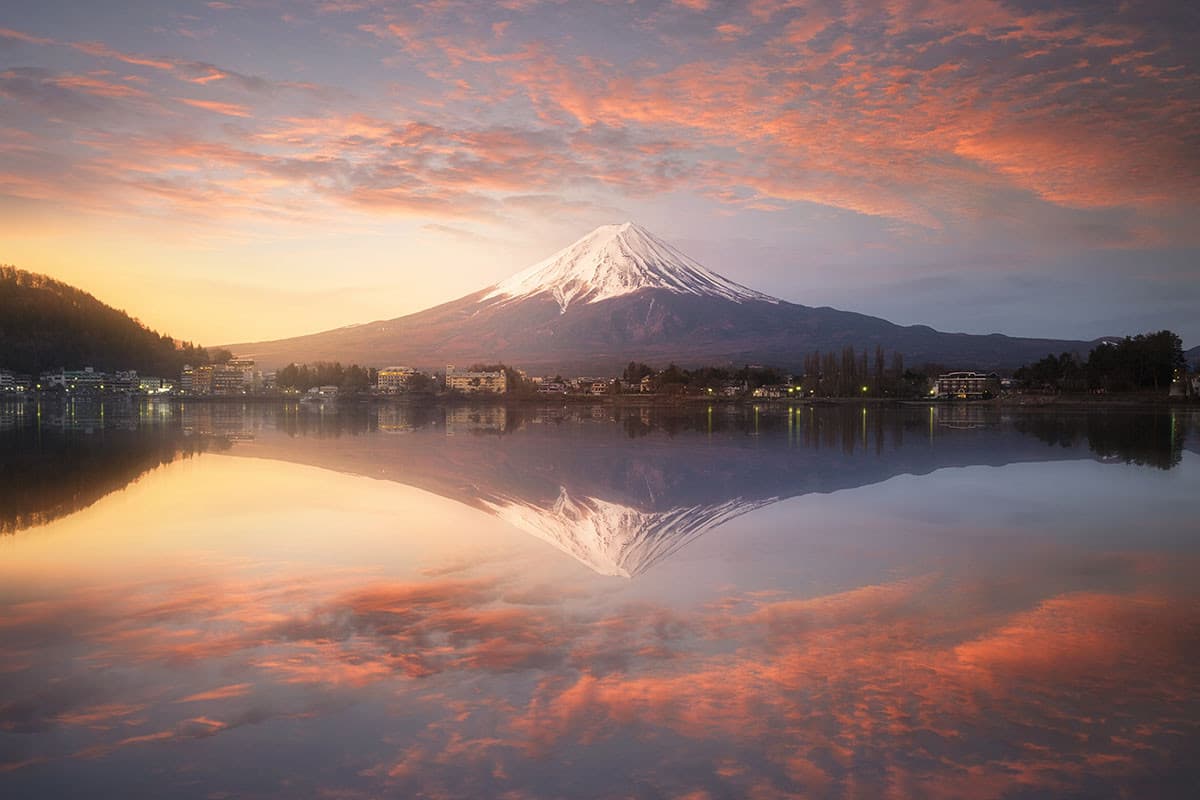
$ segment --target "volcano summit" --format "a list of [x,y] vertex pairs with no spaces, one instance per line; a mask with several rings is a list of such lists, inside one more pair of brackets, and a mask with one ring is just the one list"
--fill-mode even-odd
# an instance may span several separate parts
[[455,363],[503,361],[533,371],[566,371],[611,374],[633,359],[661,366],[672,361],[682,366],[759,363],[797,369],[812,351],[841,351],[845,346],[901,352],[909,363],[936,361],[952,366],[979,368],[1014,367],[1053,352],[1073,351],[1085,354],[1093,343],[940,332],[926,326],[900,326],[879,318],[830,308],[802,306],[750,289],[708,269],[637,224],[603,225],[550,257],[501,282],[454,301],[409,315],[284,340],[227,345],[235,352],[270,368],[297,361],[336,360],[369,364],[402,363],[425,368]]

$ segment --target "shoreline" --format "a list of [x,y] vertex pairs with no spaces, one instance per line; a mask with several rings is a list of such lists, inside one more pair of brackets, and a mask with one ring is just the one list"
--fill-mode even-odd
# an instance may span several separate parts
[[291,406],[301,409],[404,406],[609,406],[634,408],[761,407],[776,408],[829,406],[988,408],[1004,410],[1059,410],[1122,409],[1131,410],[1200,409],[1200,399],[1134,394],[1095,396],[1063,395],[1024,395],[995,398],[987,400],[911,399],[869,397],[772,398],[641,395],[576,395],[519,397],[503,395],[452,396],[446,395],[410,395],[332,398],[318,403],[301,403],[301,396],[258,395],[150,396],[114,394],[93,394],[65,395],[33,392],[1,397],[0,402],[26,403],[51,402],[129,402],[178,405],[197,404],[225,405],[229,404]]

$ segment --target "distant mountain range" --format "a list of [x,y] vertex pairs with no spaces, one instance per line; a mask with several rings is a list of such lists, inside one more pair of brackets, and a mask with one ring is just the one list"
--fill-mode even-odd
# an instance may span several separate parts
[[453,364],[502,361],[536,372],[616,373],[632,359],[664,367],[669,361],[684,366],[760,363],[795,369],[814,351],[841,351],[845,346],[901,352],[909,364],[934,362],[960,368],[1014,368],[1052,353],[1077,352],[1082,357],[1099,342],[945,333],[926,326],[900,326],[876,317],[829,308],[803,306],[761,293],[714,273],[635,223],[602,226],[568,247],[513,277],[454,301],[410,315],[275,341],[231,344],[226,347],[271,369],[295,361],[335,360],[381,365],[400,364],[430,368]]

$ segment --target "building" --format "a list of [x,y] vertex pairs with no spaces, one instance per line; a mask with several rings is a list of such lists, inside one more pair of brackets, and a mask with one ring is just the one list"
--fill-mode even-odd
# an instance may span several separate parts
[[301,399],[301,403],[321,403],[336,400],[339,394],[339,387],[335,385],[323,385],[312,387],[308,390]]
[[995,396],[999,393],[1000,385],[999,377],[994,373],[982,373],[961,371],[942,374],[937,379],[935,390],[935,396],[939,398],[954,399],[987,399]]
[[16,382],[15,377],[11,372],[0,370],[0,392],[16,392]]
[[409,381],[415,373],[414,368],[399,366],[391,366],[379,370],[377,377],[377,386],[380,391],[389,394],[396,394],[407,390]]
[[563,383],[554,381],[542,381],[536,390],[540,394],[566,394],[567,390],[567,386]]
[[42,388],[48,388],[59,387],[69,392],[97,390],[103,390],[109,377],[106,373],[96,371],[91,367],[86,367],[82,370],[59,370],[55,372],[42,373],[39,383]]
[[140,385],[140,380],[136,371],[131,370],[129,371],[118,371],[113,375],[112,380],[111,388],[118,391],[132,392],[138,390]]
[[256,369],[256,362],[252,359],[240,357],[228,360],[224,366],[228,370],[239,370],[242,374],[241,393],[256,393],[263,390],[263,374]]
[[215,395],[234,395],[246,393],[246,371],[239,366],[232,367],[227,364],[220,364],[213,367],[212,374],[211,393]]
[[145,394],[152,395],[169,393],[173,387],[170,381],[161,378],[153,377],[141,377],[138,382],[138,389]]
[[210,365],[195,367],[186,364],[181,372],[179,385],[181,393],[189,395],[205,395],[212,392],[214,367]]
[[609,381],[600,380],[592,382],[589,389],[591,395],[606,395],[610,393],[610,385]]
[[446,371],[446,389],[453,391],[457,391],[470,394],[479,393],[489,393],[502,394],[507,392],[507,376],[503,370],[492,372],[458,371],[453,365],[448,365]]

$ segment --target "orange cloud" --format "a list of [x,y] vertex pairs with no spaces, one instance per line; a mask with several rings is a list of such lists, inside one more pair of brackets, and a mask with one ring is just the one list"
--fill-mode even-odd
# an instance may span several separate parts
[[[174,684],[220,670],[246,679],[172,700],[116,699],[82,704],[44,693],[39,701],[64,704],[45,720],[86,729],[94,741],[72,752],[80,758],[102,758],[124,747],[216,735],[267,718],[301,718],[312,710],[260,709],[245,703],[252,686],[300,687],[353,700],[384,696],[429,719],[392,757],[362,770],[389,791],[468,794],[480,786],[518,790],[523,762],[642,741],[629,754],[632,769],[647,759],[664,795],[786,796],[801,793],[998,798],[1019,790],[1068,793],[1100,775],[1122,786],[1179,757],[1180,733],[1194,732],[1200,688],[1188,666],[1195,660],[1199,608],[1172,583],[1163,560],[1124,559],[1109,565],[1113,580],[1131,589],[1041,594],[1042,578],[1033,573],[1000,586],[931,575],[811,597],[792,597],[778,592],[723,596],[699,607],[527,604],[516,577],[491,575],[355,585],[348,575],[309,580],[197,581],[175,587],[122,587],[73,599],[5,608],[6,637],[13,641],[34,635],[51,658],[56,637],[83,649],[90,664],[135,668],[171,663]],[[161,722],[174,708],[219,702],[221,714],[208,709]],[[0,723],[12,707],[0,692]],[[38,720],[37,708],[19,713]]]
[[192,694],[175,701],[177,703],[183,703],[202,702],[239,697],[248,693],[253,685],[249,683],[232,684],[214,689]]
[[176,98],[178,101],[194,107],[229,116],[242,117],[247,117],[251,116],[251,112],[246,106],[239,104],[188,98]]

